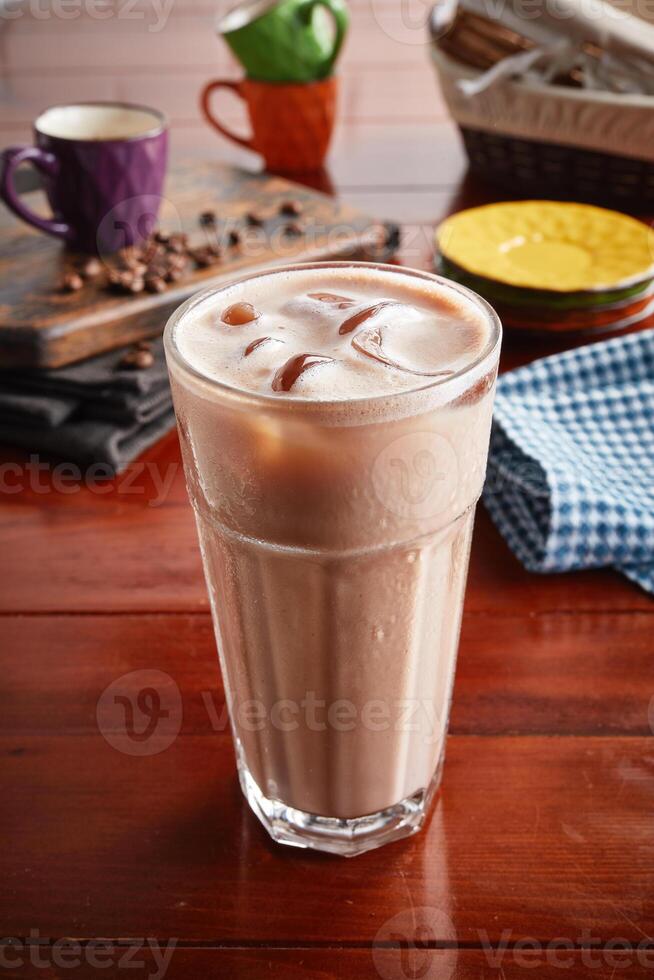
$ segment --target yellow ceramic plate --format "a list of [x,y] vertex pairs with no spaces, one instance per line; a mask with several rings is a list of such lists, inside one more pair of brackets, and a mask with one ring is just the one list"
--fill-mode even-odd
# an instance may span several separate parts
[[582,204],[547,201],[521,201],[499,203],[465,210],[445,220],[437,229],[437,243],[442,254],[465,270],[489,279],[519,287],[560,292],[601,290],[637,282],[651,275],[654,269],[654,236],[647,225],[618,212]]

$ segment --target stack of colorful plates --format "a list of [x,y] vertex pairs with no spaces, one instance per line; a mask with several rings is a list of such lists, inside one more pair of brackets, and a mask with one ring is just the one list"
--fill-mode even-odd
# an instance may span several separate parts
[[477,291],[494,306],[506,327],[534,331],[611,331],[654,324],[654,235],[647,225],[623,214],[587,205],[549,201],[524,201],[493,204],[459,212],[443,222],[436,231],[439,272]]

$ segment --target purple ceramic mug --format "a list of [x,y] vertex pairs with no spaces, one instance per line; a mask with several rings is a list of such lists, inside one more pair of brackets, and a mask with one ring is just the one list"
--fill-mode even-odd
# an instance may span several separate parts
[[[54,106],[41,113],[34,125],[35,145],[10,147],[0,155],[0,196],[15,214],[41,231],[62,239],[72,248],[91,253],[110,253],[141,240],[149,234],[156,219],[166,170],[168,136],[166,119],[159,111],[142,106],[123,103],[96,102]],[[35,213],[22,202],[14,185],[14,172],[25,161],[32,163],[41,174],[53,217],[45,218]]]

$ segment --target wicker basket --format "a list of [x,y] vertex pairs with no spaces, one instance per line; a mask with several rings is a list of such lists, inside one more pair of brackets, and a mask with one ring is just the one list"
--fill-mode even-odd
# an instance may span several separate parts
[[475,96],[466,96],[457,84],[460,79],[473,79],[480,73],[459,63],[434,46],[432,56],[446,103],[462,134],[472,171],[516,194],[614,204],[626,209],[647,210],[654,202],[654,97],[639,95],[623,95],[550,85],[536,85],[508,80],[499,82]]

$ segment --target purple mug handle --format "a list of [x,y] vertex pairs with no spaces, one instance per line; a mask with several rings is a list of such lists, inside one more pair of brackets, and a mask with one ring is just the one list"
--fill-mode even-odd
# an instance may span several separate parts
[[23,204],[14,186],[14,174],[17,168],[22,162],[29,161],[45,176],[55,177],[59,170],[59,163],[55,155],[33,146],[17,146],[8,148],[0,154],[0,197],[15,214],[29,224],[46,233],[59,238],[67,238],[71,230],[69,225],[60,221],[41,217]]

